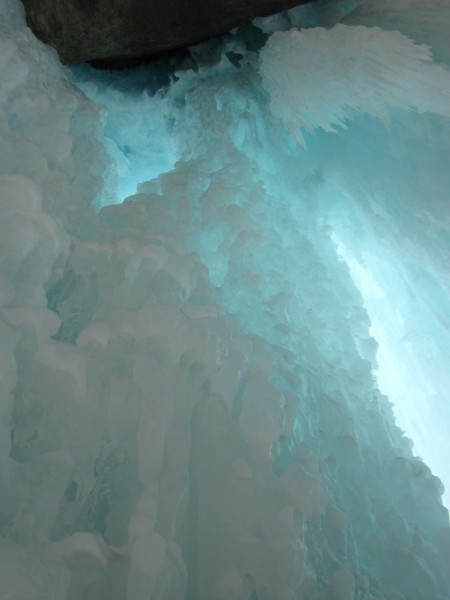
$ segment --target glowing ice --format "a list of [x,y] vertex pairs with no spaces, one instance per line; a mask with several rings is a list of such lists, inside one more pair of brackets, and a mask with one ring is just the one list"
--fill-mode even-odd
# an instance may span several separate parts
[[[391,393],[396,394],[405,381],[427,395],[425,405],[410,408],[411,419],[421,416],[420,434],[429,439],[436,431],[436,418],[421,414],[424,406],[446,421],[445,402],[435,403],[427,391],[447,393],[449,262],[447,194],[450,185],[448,164],[448,70],[432,63],[428,51],[398,33],[349,26],[272,35],[259,60],[240,32],[194,50],[199,69],[177,73],[168,89],[155,95],[118,93],[135,80],[135,73],[100,75],[87,68],[76,73],[86,91],[107,107],[101,108],[78,90],[51,50],[37,42],[26,27],[18,1],[1,2],[0,237],[0,584],[12,600],[207,600],[292,600],[299,597],[447,600],[450,526],[440,499],[441,485],[396,426],[388,399],[377,390],[376,335],[380,342],[378,377],[389,354]],[[139,183],[138,192],[122,204],[93,209],[116,202],[119,189]],[[280,119],[295,133],[306,127],[307,151],[280,124]],[[316,19],[343,13],[320,4]],[[281,17],[268,25],[292,23],[304,13]],[[211,44],[216,44],[218,63],[210,67]],[[360,60],[348,80],[343,68]],[[337,135],[324,132],[341,123]]]

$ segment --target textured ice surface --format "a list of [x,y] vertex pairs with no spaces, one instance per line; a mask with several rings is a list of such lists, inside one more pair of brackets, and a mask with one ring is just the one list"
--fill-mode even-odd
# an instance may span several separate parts
[[[96,80],[91,71],[84,66],[73,71],[78,86],[93,100],[108,105],[108,115],[104,130],[105,139],[108,151],[114,160],[117,179],[113,197],[114,202],[122,202],[124,198],[135,193],[137,185],[145,180],[154,178],[161,173],[171,170],[178,158],[165,116],[165,103],[160,94],[155,94],[154,85],[158,89],[163,83],[167,85],[170,80],[167,76],[163,78],[159,72],[150,74],[147,68],[138,68],[119,77],[114,73],[109,74],[110,82],[106,79]],[[100,202],[111,203],[111,197],[103,192]],[[124,105],[124,94],[128,100]]]
[[412,38],[419,43],[432,46],[434,60],[450,64],[450,51],[448,41],[448,34],[450,23],[450,3],[446,0],[430,0],[425,3],[420,0],[368,0],[345,16],[344,22],[351,24],[360,24],[372,27],[379,26],[387,30],[399,30]]
[[330,30],[319,28],[273,34],[260,55],[263,83],[270,96],[271,111],[280,117],[286,127],[294,135],[301,135],[300,128],[312,133],[317,127],[329,132],[339,126],[345,128],[355,111],[375,116],[385,120],[389,119],[389,110],[396,107],[421,113],[428,112],[450,116],[450,73],[446,68],[434,65],[428,48],[416,45],[401,33],[384,31],[376,27],[348,26],[338,24]]
[[[389,391],[399,417],[407,415],[416,447],[422,438],[434,471],[445,478],[448,417],[449,177],[448,69],[432,64],[428,52],[399,33],[346,26],[273,34],[259,58],[250,42],[237,35],[193,49],[198,70],[179,70],[168,87],[154,93],[152,72],[106,74],[78,70],[76,78],[104,109],[80,92],[53,52],[36,41],[26,28],[19,4],[10,0],[0,5],[0,306],[0,593],[9,600],[344,600],[448,600],[450,539],[448,512],[441,504],[442,483],[411,450],[411,443],[395,424],[391,403],[377,388]],[[303,18],[329,26],[351,6],[321,2],[314,13],[279,17],[284,23]],[[360,63],[349,82],[337,67],[351,56]],[[304,115],[304,87],[318,116]],[[116,206],[118,196],[136,187],[138,192]],[[302,61],[309,55],[314,82]],[[295,137],[306,122],[303,146]],[[324,130],[343,121],[334,134]]]

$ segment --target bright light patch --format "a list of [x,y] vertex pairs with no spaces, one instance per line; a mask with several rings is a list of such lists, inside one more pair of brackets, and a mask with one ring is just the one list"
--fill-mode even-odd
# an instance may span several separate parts
[[443,379],[449,379],[445,371],[439,372],[439,362],[443,358],[425,352],[424,344],[433,342],[417,329],[417,318],[432,321],[431,317],[419,310],[418,314],[406,313],[403,298],[408,295],[399,272],[391,272],[392,268],[387,260],[383,263],[384,273],[374,273],[368,265],[368,260],[357,259],[334,232],[331,237],[336,246],[339,257],[347,264],[352,278],[361,294],[371,322],[370,333],[378,343],[376,377],[380,389],[393,403],[397,423],[413,441],[414,450],[442,481],[446,489],[442,501],[450,507],[450,469],[447,461],[450,432],[445,414],[449,411],[439,392]]
[[106,113],[104,121],[104,130],[107,149],[114,163],[113,181],[109,184],[109,197],[99,200],[99,207],[113,203],[120,203],[127,197],[136,193],[138,184],[157,178],[161,174],[172,170],[178,158],[178,154],[171,131],[172,122],[166,113],[164,99],[158,94],[151,96],[144,87],[131,92],[128,88],[123,89],[119,76],[116,81],[108,83],[109,73],[93,71],[88,66],[77,67],[74,73],[78,87],[92,100],[106,107]]

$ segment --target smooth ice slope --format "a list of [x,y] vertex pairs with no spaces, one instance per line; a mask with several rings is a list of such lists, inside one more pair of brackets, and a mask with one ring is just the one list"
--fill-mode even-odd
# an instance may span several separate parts
[[[382,367],[380,349],[390,353],[392,393],[409,386],[427,393],[427,406],[441,409],[439,420],[446,422],[445,402],[436,403],[427,387],[446,393],[448,246],[446,151],[450,127],[445,106],[447,67],[433,65],[426,50],[399,34],[348,27],[273,35],[259,57],[247,31],[191,50],[198,68],[176,72],[170,86],[155,93],[153,72],[129,73],[134,93],[127,93],[127,74],[76,73],[83,88],[111,108],[105,110],[82,95],[51,51],[35,40],[25,26],[19,4],[10,0],[0,5],[1,82],[0,157],[1,378],[0,455],[0,590],[10,600],[364,600],[448,600],[450,537],[447,511],[440,502],[441,483],[418,457],[395,424],[391,404],[377,389]],[[337,37],[340,53],[361,56],[361,71],[353,72],[358,101],[346,109],[354,94],[334,93],[343,77],[329,78]],[[327,46],[327,60],[316,63],[314,89],[297,71],[296,44],[311,57]],[[397,84],[403,73],[415,94],[426,88],[428,98],[414,112]],[[316,90],[319,121],[304,116],[303,88]],[[420,407],[420,431],[426,439],[437,420],[425,420]],[[132,189],[142,176],[137,193],[115,206],[121,189]],[[385,61],[389,44],[402,55],[397,65]],[[316,128],[341,123],[335,134]],[[376,77],[370,58],[380,49]],[[424,359],[431,348],[433,363]]]

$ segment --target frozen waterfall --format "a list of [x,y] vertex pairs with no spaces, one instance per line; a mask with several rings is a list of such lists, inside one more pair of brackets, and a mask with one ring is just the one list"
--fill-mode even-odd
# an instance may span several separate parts
[[19,0],[0,0],[0,599],[11,600],[450,600],[450,491],[450,395],[450,51],[448,2],[409,0],[321,0],[252,24],[190,49],[187,54],[126,71],[99,72],[86,65],[69,69],[28,30]]

